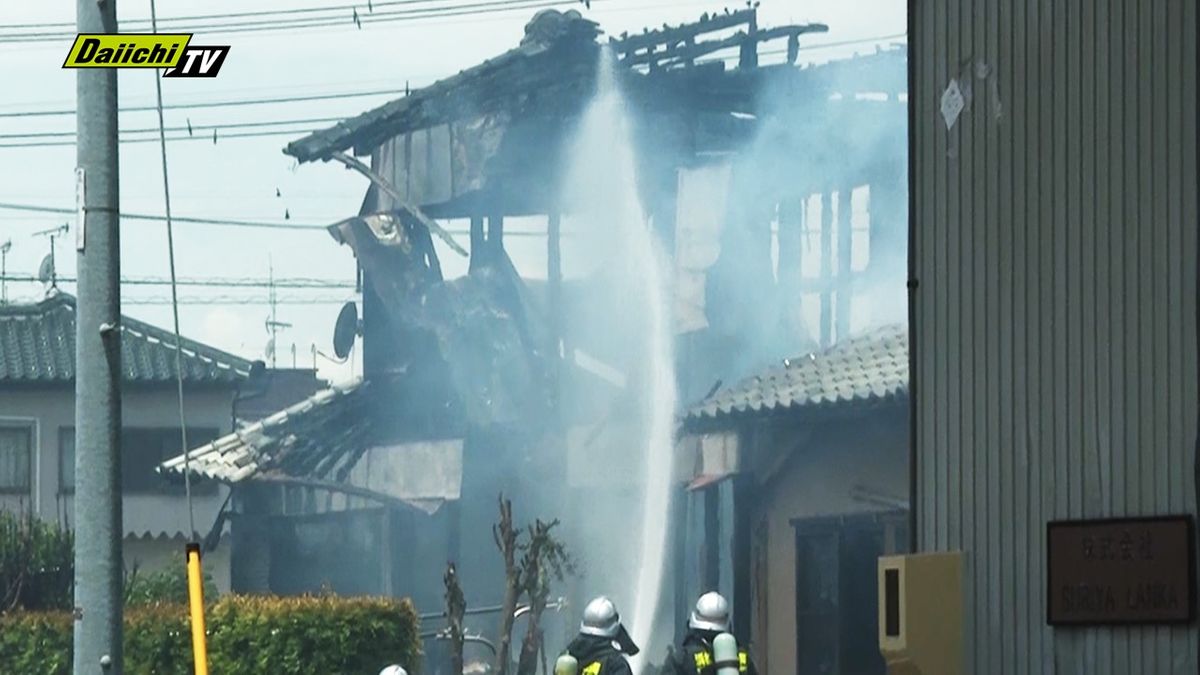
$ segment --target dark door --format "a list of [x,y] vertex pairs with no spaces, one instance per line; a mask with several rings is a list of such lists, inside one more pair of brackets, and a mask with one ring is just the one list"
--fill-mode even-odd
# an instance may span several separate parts
[[885,675],[886,669],[877,644],[878,599],[877,594],[877,562],[879,557],[905,551],[907,542],[906,516],[900,512],[795,521],[796,543],[797,675]]
[[796,548],[797,657],[798,675],[832,675],[839,672],[839,651],[838,646],[840,596],[839,571],[839,531],[835,528],[821,528],[797,533]]

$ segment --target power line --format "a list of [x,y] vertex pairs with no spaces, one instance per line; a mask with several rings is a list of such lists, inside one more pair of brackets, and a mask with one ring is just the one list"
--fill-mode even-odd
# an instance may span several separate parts
[[[161,24],[165,24],[183,21],[201,21],[218,19],[298,14],[307,13],[342,11],[362,9],[363,5],[359,4],[309,7],[280,10],[260,10],[256,11],[174,17],[164,17],[157,20]],[[72,28],[75,24],[71,22],[49,22],[45,23],[11,24],[5,28],[21,29],[36,28]],[[381,7],[401,5],[432,4],[437,0],[386,0],[384,1],[371,3],[371,7]],[[119,21],[120,25],[135,24],[149,24],[151,19],[143,17]]]
[[[178,103],[164,106],[164,110],[181,109],[196,109],[220,107],[229,107],[299,102],[365,97],[383,95],[396,96],[405,94],[404,89],[383,89],[370,91],[300,96],[201,102],[189,103]],[[0,112],[0,118],[52,116],[75,115],[75,108],[43,111]],[[119,112],[156,112],[156,106],[136,106],[120,108]]]
[[[324,124],[334,122],[343,121],[346,117],[320,117],[283,120],[272,120],[253,122],[245,122],[210,124],[198,124],[187,126],[166,127],[164,131],[173,132],[189,132],[189,136],[194,136],[195,132],[228,129],[262,128],[263,127],[308,124]],[[48,132],[39,132],[0,134],[0,139],[52,138],[71,137],[77,136],[75,131],[52,131]],[[121,129],[119,134],[132,134],[157,133],[160,129],[149,127],[143,128]]]
[[[266,296],[194,296],[178,298],[178,305],[215,305],[232,306],[245,305],[266,306],[271,304],[301,306],[338,305],[353,301],[357,298],[344,296],[308,298],[300,297],[277,297],[273,299]],[[138,305],[161,306],[170,305],[172,300],[168,297],[122,297],[121,305]]]
[[[216,144],[219,140],[236,139],[248,139],[281,136],[290,136],[311,133],[317,129],[309,128],[302,128],[291,130],[272,130],[252,132],[238,132],[213,135],[185,135],[169,137],[165,140],[172,142],[181,141],[206,141]],[[0,148],[66,147],[76,145],[75,140],[69,141],[38,141],[7,143],[0,144]],[[153,142],[158,142],[159,138],[147,138],[119,139],[120,144],[131,144]]]
[[[187,217],[172,216],[172,221],[196,224],[237,227],[244,227],[274,229],[305,230],[315,232],[326,232],[326,226],[321,225],[280,222],[246,221],[242,220]],[[77,213],[74,209],[10,203],[0,203],[0,209],[69,215]],[[121,212],[121,219],[165,222],[165,216]]]
[[[244,288],[265,289],[272,285],[279,288],[296,289],[355,289],[355,284],[351,281],[300,277],[276,279],[272,281],[265,279],[255,278],[206,277],[208,278],[178,278],[176,282],[178,286],[224,288]],[[170,286],[170,279],[157,277],[124,277],[120,280],[121,286]],[[6,274],[0,277],[0,281],[19,283],[28,283],[41,282],[36,276],[28,274]],[[56,282],[69,284],[78,282],[75,277],[56,276]]]
[[[235,227],[293,230],[316,232],[327,232],[327,226],[323,225],[282,222],[249,221],[239,220],[172,216],[172,221],[192,224]],[[46,213],[66,215],[74,215],[77,211],[73,209],[0,202],[0,209],[4,209],[37,213]],[[503,236],[516,238],[525,237],[545,237],[547,232],[536,230],[506,230]],[[121,212],[120,219],[163,222],[166,218],[162,216]],[[446,230],[451,234],[457,236],[469,236],[469,230],[460,228]],[[575,232],[563,231],[563,238],[576,236]]]
[[[363,24],[409,21],[432,18],[481,15],[528,9],[537,9],[570,4],[577,4],[580,0],[488,0],[450,6],[351,15],[339,18],[331,17],[304,17],[289,19],[271,19],[204,25],[191,25],[186,27],[189,32],[208,32],[216,34],[225,34],[249,32],[268,32],[330,27],[361,28]],[[64,32],[17,33],[0,34],[0,39],[10,43],[22,43],[67,40],[73,39],[76,34]]]

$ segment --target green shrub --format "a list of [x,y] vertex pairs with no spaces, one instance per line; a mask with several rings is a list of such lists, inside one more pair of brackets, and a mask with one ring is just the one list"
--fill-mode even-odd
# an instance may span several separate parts
[[[160,571],[147,573],[135,568],[126,574],[124,587],[126,607],[138,607],[157,604],[187,604],[189,600],[187,570],[184,565],[179,564]],[[206,604],[210,604],[217,599],[218,593],[211,575],[204,573],[203,591]]]
[[0,510],[0,612],[16,609],[35,610],[67,609],[71,606],[73,575],[73,541],[71,532],[34,518],[31,513],[16,514]]
[[[375,675],[387,664],[400,663],[413,674],[419,670],[420,649],[417,614],[408,600],[364,598],[342,598],[331,596],[290,598],[227,596],[212,604],[207,613],[210,672],[221,675],[313,675]],[[125,616],[125,672],[131,675],[188,675],[191,671],[190,622],[186,605],[161,604],[127,609]],[[19,673],[33,675],[70,675],[72,621],[67,613],[18,612],[0,618],[0,673]]]

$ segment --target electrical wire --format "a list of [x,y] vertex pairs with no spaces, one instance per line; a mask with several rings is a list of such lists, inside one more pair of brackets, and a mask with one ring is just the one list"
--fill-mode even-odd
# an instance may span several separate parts
[[[176,222],[220,226],[296,230],[327,233],[327,226],[315,224],[306,224],[283,222],[270,222],[173,216],[172,220]],[[0,203],[0,209],[7,209],[20,211],[72,215],[77,212],[73,209],[9,203]],[[122,212],[120,216],[121,220],[134,220],[163,222],[167,219],[163,216]]]
[[[224,134],[208,135],[186,135],[167,137],[167,141],[175,142],[180,141],[207,141],[216,144],[219,140],[238,139],[248,139],[283,136],[294,136],[311,133],[319,129],[313,128],[299,128],[292,130],[283,129],[249,132],[236,132]],[[0,144],[0,148],[31,148],[54,147],[66,147],[76,145],[75,140],[69,141],[38,141],[7,143]],[[119,139],[120,144],[133,144],[159,141],[155,138],[134,138],[132,139]]]
[[[253,122],[238,122],[214,124],[199,124],[187,126],[167,127],[165,131],[180,132],[188,132],[189,137],[198,132],[227,129],[238,129],[305,124],[322,124],[343,121],[346,117],[318,117],[281,120],[268,120]],[[57,131],[0,134],[0,139],[44,138],[75,137],[78,132],[69,130]],[[119,134],[126,134],[159,133],[159,127],[145,127],[119,130]]]
[[[191,450],[188,441],[185,411],[182,359],[182,340],[180,326],[176,268],[168,171],[166,131],[163,108],[163,100],[161,79],[162,73],[156,69],[151,72],[156,84],[156,98],[164,197],[164,205],[167,237],[173,322],[175,337],[175,360],[180,430],[183,456],[185,492],[188,515],[190,542],[197,542],[198,536],[196,529],[191,487],[191,480],[189,460]],[[157,35],[155,0],[150,0],[151,22],[151,32]]]
[[[193,22],[193,20],[205,20],[250,17],[281,16],[285,14],[300,14],[316,12],[325,12],[355,10],[362,8],[361,4],[354,5],[329,5],[313,7],[293,7],[288,10],[259,10],[251,12],[230,12],[218,14],[199,14],[189,17],[165,17],[158,19],[163,25],[178,22]],[[15,29],[50,28],[73,29],[75,24],[71,22],[50,22],[48,23],[20,24],[11,24],[5,27]],[[371,2],[371,7],[388,7],[398,5],[429,5],[438,0],[385,0],[381,2]],[[121,25],[131,26],[131,30],[139,24],[150,23],[150,18],[143,17],[134,19],[121,19]]]
[[[366,24],[412,21],[431,18],[483,15],[520,10],[547,8],[555,6],[579,4],[579,0],[484,0],[486,1],[439,7],[361,14],[340,17],[301,17],[289,19],[270,19],[225,23],[186,25],[187,32],[206,32],[214,34],[228,34],[250,32],[269,32],[331,27],[360,28]],[[72,32],[43,32],[17,33],[0,33],[0,39],[7,43],[23,43],[73,40],[76,34]]]
[[[231,107],[341,99],[388,95],[393,96],[404,95],[405,89],[381,89],[366,91],[283,97],[185,103],[177,103],[164,106],[164,110],[211,108],[218,107]],[[0,112],[0,118],[74,115],[77,111],[72,108],[40,111]],[[119,109],[119,112],[154,112],[158,109],[154,106],[133,106]]]
[[[322,12],[347,11],[355,11],[363,8],[362,2],[357,4],[320,6],[275,10],[259,10],[255,11],[173,17],[164,17],[158,20],[163,25],[183,21],[201,21],[249,17],[274,16]],[[5,28],[18,29],[41,28],[57,28],[70,29],[75,27],[75,22],[55,22],[20,24],[10,24]],[[387,0],[376,2],[368,1],[368,9],[375,7],[424,4],[434,4],[439,0]],[[121,19],[121,25],[132,27],[148,23],[150,18]]]
[[[277,279],[272,282],[266,279],[247,278],[209,277],[207,278],[180,278],[175,281],[178,286],[227,288],[248,288],[265,289],[272,285],[279,288],[298,289],[343,289],[348,290],[356,288],[355,282],[330,279],[308,278],[301,277]],[[162,286],[171,284],[171,280],[153,277],[121,277],[120,282],[121,286]],[[19,283],[27,283],[42,282],[36,276],[29,274],[6,274],[0,275],[0,281]],[[77,283],[77,279],[73,277],[56,276],[56,282],[67,284]]]
[[[173,222],[184,222],[192,224],[232,227],[295,230],[314,232],[328,232],[328,226],[324,225],[281,222],[268,222],[173,216]],[[0,209],[30,212],[69,215],[76,213],[74,209],[7,203],[0,202]],[[155,221],[160,222],[165,221],[164,216],[121,212],[120,219],[125,220]],[[539,230],[505,230],[504,237],[545,237],[547,232]],[[464,236],[469,235],[469,230],[459,228],[446,230],[453,235]],[[575,232],[564,231],[561,236],[565,238],[576,236]]]

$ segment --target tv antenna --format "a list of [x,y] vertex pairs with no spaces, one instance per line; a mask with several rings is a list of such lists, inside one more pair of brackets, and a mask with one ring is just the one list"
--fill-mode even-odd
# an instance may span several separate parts
[[277,320],[277,302],[276,291],[273,280],[273,266],[269,261],[269,273],[268,282],[270,315],[265,321],[265,326],[270,337],[268,341],[265,355],[270,362],[272,368],[276,368],[276,353],[277,335],[279,330],[291,328],[293,324]]
[[49,238],[50,248],[48,255],[43,258],[38,271],[38,278],[46,287],[47,292],[56,288],[55,242],[57,238],[66,234],[69,230],[69,223],[57,227],[35,232],[31,236],[41,236]]
[[7,304],[7,272],[6,263],[7,255],[12,247],[12,241],[9,239],[0,245],[0,304]]

